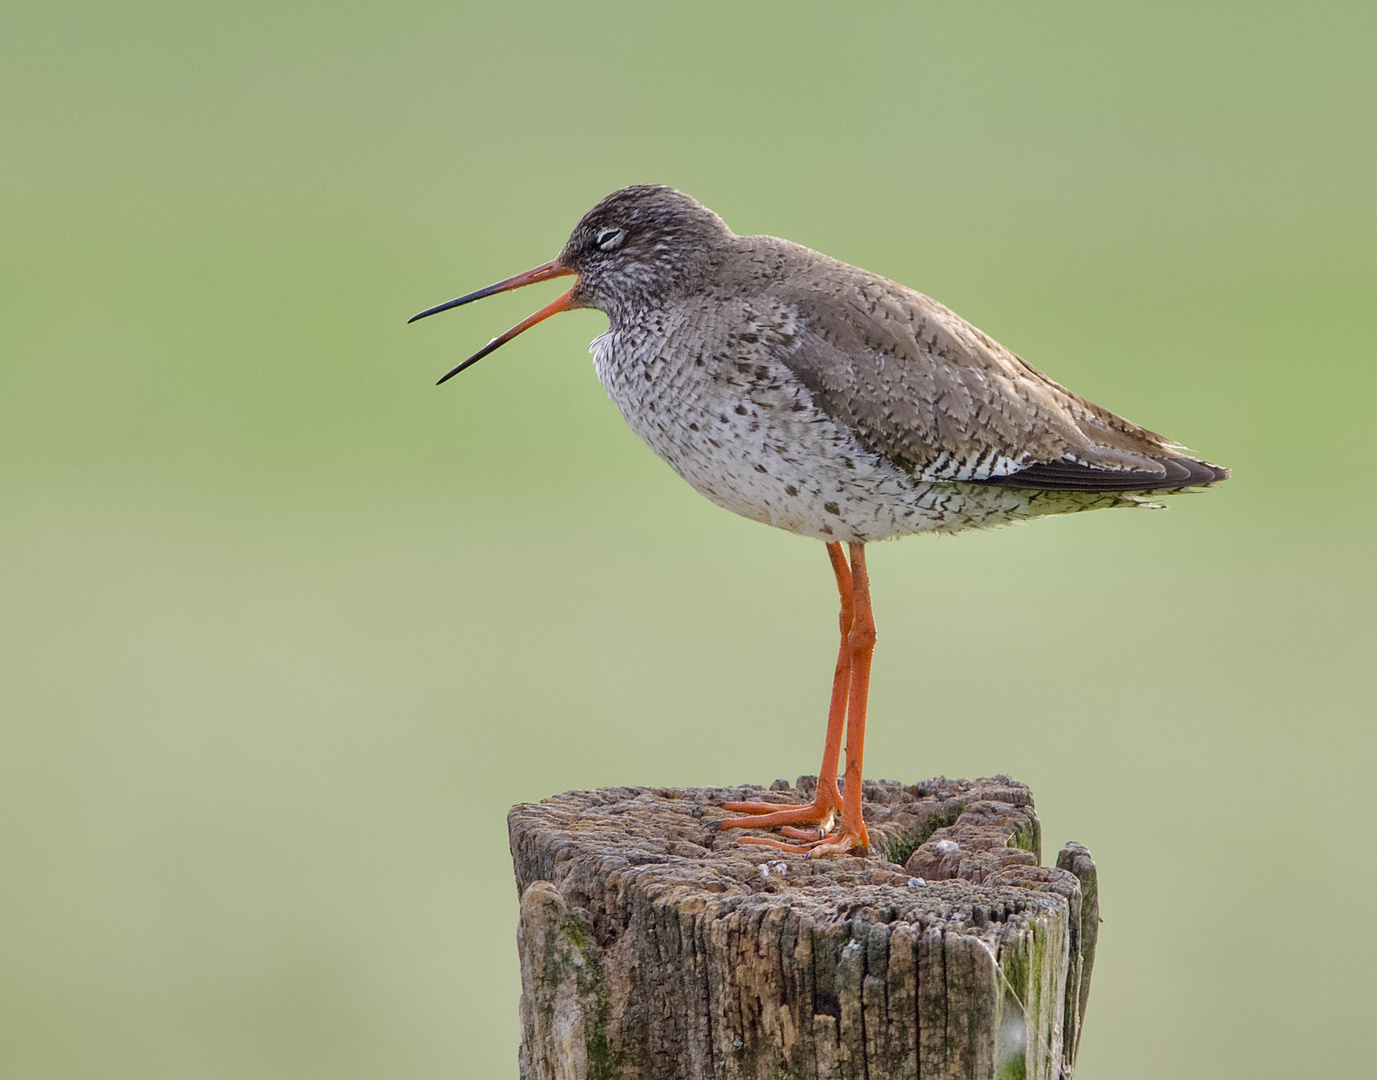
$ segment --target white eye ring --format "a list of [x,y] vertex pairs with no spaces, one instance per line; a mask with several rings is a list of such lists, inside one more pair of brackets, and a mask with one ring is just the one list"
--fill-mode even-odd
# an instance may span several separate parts
[[625,230],[617,227],[602,230],[598,234],[595,241],[595,245],[599,250],[607,252],[620,247],[625,237]]

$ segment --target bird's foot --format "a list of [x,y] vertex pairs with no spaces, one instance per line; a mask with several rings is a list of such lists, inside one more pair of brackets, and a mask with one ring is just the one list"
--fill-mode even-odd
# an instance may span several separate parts
[[[843,827],[836,832],[804,843],[792,844],[773,837],[745,836],[738,841],[744,845],[766,846],[789,853],[802,854],[809,858],[815,858],[826,855],[843,854],[865,850],[868,846],[868,837],[863,823],[858,830]],[[780,829],[792,836],[808,836],[802,830]]]
[[739,839],[742,844],[768,847],[810,857],[831,854],[842,854],[867,847],[868,840],[864,824],[857,813],[854,828],[842,814],[839,829],[838,822],[841,805],[840,795],[834,786],[820,786],[813,802],[802,806],[782,807],[778,803],[758,802],[731,802],[724,804],[724,809],[750,816],[722,820],[718,829],[777,829],[783,837],[746,836]]
[[801,829],[788,826],[780,826],[777,831],[780,835],[794,839],[810,842],[822,839],[835,829],[835,822],[830,822],[813,829]]
[[724,819],[717,827],[724,830],[740,828],[763,829],[804,825],[814,825],[815,829],[807,833],[791,828],[786,834],[801,839],[814,839],[823,837],[833,829],[840,801],[831,793],[821,787],[813,803],[800,806],[782,807],[778,803],[758,802],[728,802],[722,807],[728,811],[752,815],[747,817]]
[[864,824],[860,823],[858,827],[854,829],[843,826],[840,830],[809,845],[806,857],[811,858],[828,855],[841,855],[868,850],[868,835]]

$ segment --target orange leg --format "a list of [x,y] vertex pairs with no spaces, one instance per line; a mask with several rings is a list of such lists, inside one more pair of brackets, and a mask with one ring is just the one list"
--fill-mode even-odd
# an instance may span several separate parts
[[[812,834],[790,828],[788,835],[809,839],[827,834],[843,805],[836,781],[850,685],[852,654],[848,641],[854,619],[852,572],[840,542],[826,544],[840,599],[840,644],[832,689],[824,751],[814,802],[808,805],[783,809],[777,803],[757,802],[729,802],[723,807],[728,811],[753,815],[745,818],[726,819],[719,828],[771,828],[779,826],[815,825],[818,830]],[[756,838],[744,838],[743,842],[771,842]]]
[[[876,637],[863,544],[850,544],[850,565],[848,569],[839,543],[827,545],[842,598],[842,634],[822,772],[819,777],[818,794],[812,806],[749,818],[725,820],[720,827],[766,827],[820,823],[823,835],[812,843],[790,844],[772,838],[746,837],[741,841],[809,855],[838,854],[868,847],[868,838],[862,815],[863,750],[870,670]],[[837,800],[836,773],[843,716],[846,735],[845,799]],[[839,800],[841,812],[841,827],[834,835],[826,835]],[[727,809],[752,812],[772,804],[727,804]],[[781,830],[791,837],[803,839],[809,835],[796,828]],[[819,810],[824,804],[824,780],[826,784],[827,818],[820,818]]]
[[846,739],[845,797],[843,801],[841,824],[837,833],[810,845],[809,855],[843,853],[868,847],[868,837],[862,814],[862,783],[863,749],[868,698],[869,679],[876,633],[862,544],[850,544],[855,610],[855,616],[849,640],[852,656]]

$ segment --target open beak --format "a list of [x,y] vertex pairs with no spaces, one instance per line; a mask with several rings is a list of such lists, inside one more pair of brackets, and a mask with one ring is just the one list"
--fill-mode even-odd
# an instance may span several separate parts
[[[528,285],[575,273],[556,259],[510,278],[418,313],[410,319],[409,323],[495,294],[516,289]],[[500,336],[491,340],[488,344],[439,379],[437,385],[442,384],[534,325],[553,315],[571,308],[571,290],[534,313]]]

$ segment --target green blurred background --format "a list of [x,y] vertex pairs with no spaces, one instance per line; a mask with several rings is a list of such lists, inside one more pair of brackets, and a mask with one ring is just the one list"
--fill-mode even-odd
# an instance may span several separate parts
[[730,516],[702,500],[634,440],[597,384],[584,348],[605,320],[586,311],[548,322],[441,390],[435,377],[559,290],[547,285],[408,328],[412,312],[551,258],[583,211],[621,184],[665,181],[695,194],[741,232],[775,232],[929,292],[1078,391],[1233,468],[1233,481],[1160,512],[1104,513],[871,549],[880,629],[867,764],[873,776],[1013,774],[1034,786],[1049,848],[1080,839],[1102,866],[1104,923],[1081,1065],[1085,1077],[1350,1077],[1370,1071],[1374,992],[1374,574],[1377,284],[1377,9],[1371,4],[266,4],[8,4],[0,13],[0,1071],[14,1078],[416,1078],[515,1076],[517,969],[505,809],[573,786],[761,782],[816,770],[834,643],[833,589],[822,547]]

